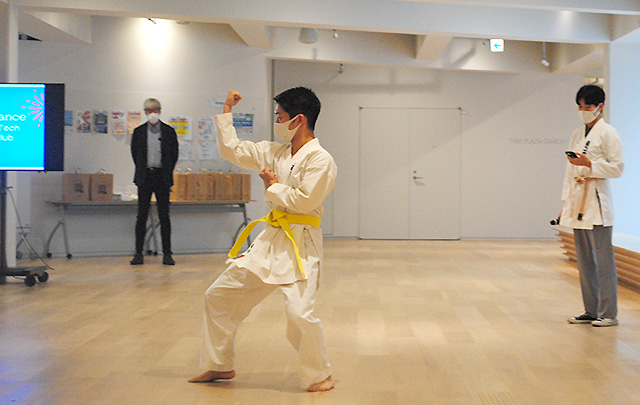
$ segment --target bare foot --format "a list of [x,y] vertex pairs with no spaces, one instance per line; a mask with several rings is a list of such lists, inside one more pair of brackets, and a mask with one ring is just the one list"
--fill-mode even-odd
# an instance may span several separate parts
[[307,389],[308,392],[315,392],[328,391],[334,388],[335,384],[334,380],[333,380],[331,375],[324,380],[320,382],[315,383],[309,386]]
[[192,378],[188,380],[188,382],[195,383],[209,382],[214,381],[220,379],[231,379],[235,377],[235,370],[227,371],[216,371],[210,370],[205,372],[198,376]]

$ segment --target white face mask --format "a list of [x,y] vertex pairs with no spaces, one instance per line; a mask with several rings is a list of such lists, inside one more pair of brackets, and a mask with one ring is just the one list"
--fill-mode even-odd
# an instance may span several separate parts
[[294,136],[300,125],[299,125],[292,129],[289,129],[289,126],[292,121],[297,118],[297,116],[286,122],[280,123],[274,122],[274,133],[278,139],[286,143],[292,142],[291,141]]
[[579,115],[585,124],[588,124],[592,122],[597,119],[600,114],[600,111],[597,107],[595,110],[591,111],[578,111]]
[[152,125],[156,125],[159,121],[159,113],[150,113],[148,114],[147,115],[148,120]]

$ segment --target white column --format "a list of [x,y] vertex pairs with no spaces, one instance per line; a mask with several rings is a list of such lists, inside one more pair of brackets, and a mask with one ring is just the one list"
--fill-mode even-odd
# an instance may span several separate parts
[[640,138],[640,118],[638,102],[640,98],[640,44],[628,43],[611,43],[608,47],[606,58],[608,63],[605,80],[607,97],[605,110],[608,110],[608,120],[620,133],[622,141],[625,164],[624,172],[621,178],[612,180],[614,211],[615,216],[614,225],[614,232],[640,237],[640,216],[639,212],[640,200]]
[[[18,8],[10,3],[0,3],[0,81],[9,82],[18,82]],[[6,225],[7,232],[6,245],[7,263],[10,268],[16,266],[16,216],[11,199],[7,195],[7,212]],[[15,199],[17,195],[16,189],[17,179],[16,172],[7,172],[7,182],[9,187],[13,187],[12,191]]]

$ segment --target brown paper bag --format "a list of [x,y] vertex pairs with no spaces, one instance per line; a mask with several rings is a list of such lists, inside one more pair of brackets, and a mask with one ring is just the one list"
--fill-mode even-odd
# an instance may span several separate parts
[[245,175],[237,173],[233,173],[232,175],[232,179],[233,195],[232,200],[242,200],[243,192],[243,183],[244,177]]
[[244,201],[250,201],[251,199],[251,175],[247,174],[242,174],[241,177],[242,182],[241,187],[241,192],[239,200]]
[[90,175],[90,201],[113,201],[113,174],[107,173],[94,173]]
[[206,200],[207,196],[208,174],[202,173],[194,173],[187,175],[187,179],[188,201],[202,201]]
[[62,178],[62,201],[89,201],[90,174],[74,173],[63,173]]
[[187,201],[189,196],[188,193],[188,174],[184,173],[173,173],[174,184],[170,196],[170,201]]
[[218,180],[219,174],[213,173],[208,173],[210,174],[206,174],[206,200],[211,201],[215,201],[216,199],[216,185]]
[[216,188],[216,200],[232,200],[236,199],[234,193],[234,183],[235,175],[232,173],[225,174],[219,174],[217,179]]

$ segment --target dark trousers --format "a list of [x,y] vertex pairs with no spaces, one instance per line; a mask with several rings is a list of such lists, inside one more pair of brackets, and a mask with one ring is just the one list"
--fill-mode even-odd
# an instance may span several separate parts
[[169,201],[170,195],[170,188],[162,181],[161,170],[155,169],[147,169],[145,183],[138,187],[138,211],[135,229],[136,239],[136,253],[142,253],[146,234],[147,220],[149,213],[151,201],[151,195],[155,193],[158,214],[161,230],[162,248],[164,254],[172,254],[171,247],[171,230]]

